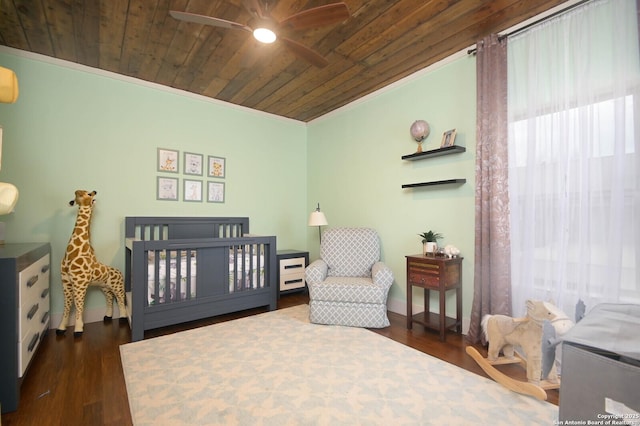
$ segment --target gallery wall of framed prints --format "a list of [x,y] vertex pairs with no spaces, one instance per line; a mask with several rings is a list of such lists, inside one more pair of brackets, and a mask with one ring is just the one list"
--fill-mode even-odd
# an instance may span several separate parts
[[156,177],[156,199],[166,201],[202,202],[219,203],[225,203],[225,180],[227,171],[226,164],[226,158],[207,154],[206,161],[203,154],[184,151],[181,157],[179,150],[163,148],[157,148],[157,165],[156,169],[159,174]]

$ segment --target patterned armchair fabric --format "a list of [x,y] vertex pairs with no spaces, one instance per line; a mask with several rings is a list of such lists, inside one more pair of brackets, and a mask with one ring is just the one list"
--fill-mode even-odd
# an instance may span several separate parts
[[314,323],[375,328],[381,328],[389,326],[386,303],[389,290],[393,282],[393,273],[380,259],[380,243],[378,235],[375,230],[368,228],[331,228],[324,231],[320,251],[320,258],[306,268],[305,274],[310,296],[310,321]]

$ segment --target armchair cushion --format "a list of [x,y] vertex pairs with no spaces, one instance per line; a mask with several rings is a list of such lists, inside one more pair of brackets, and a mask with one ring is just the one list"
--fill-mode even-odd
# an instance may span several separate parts
[[328,276],[371,277],[371,270],[374,263],[379,260],[380,252],[380,246],[377,234],[375,230],[368,228],[335,228],[333,229],[328,229],[324,232],[321,246],[320,257],[328,264]]

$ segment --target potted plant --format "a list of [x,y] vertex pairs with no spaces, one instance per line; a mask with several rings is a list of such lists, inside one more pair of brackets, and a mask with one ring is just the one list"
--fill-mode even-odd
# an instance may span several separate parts
[[422,239],[423,247],[423,251],[425,255],[435,255],[437,248],[437,240],[443,238],[442,234],[434,232],[430,230],[429,231],[418,234]]

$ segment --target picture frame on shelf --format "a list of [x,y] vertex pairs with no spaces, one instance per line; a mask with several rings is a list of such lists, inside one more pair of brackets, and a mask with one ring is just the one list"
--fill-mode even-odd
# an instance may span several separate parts
[[209,181],[207,188],[207,202],[216,203],[225,203],[225,183],[223,182]]
[[226,172],[226,159],[222,157],[212,156],[208,156],[208,177],[225,178]]
[[156,196],[157,200],[178,201],[179,186],[178,188],[179,179],[171,177],[157,176],[157,192]]
[[452,129],[445,132],[444,132],[441,144],[441,148],[453,146],[455,144],[456,130],[457,129]]
[[170,149],[158,148],[157,151],[157,170],[160,172],[178,173],[179,169],[179,151]]
[[200,180],[183,179],[183,200],[186,202],[202,202],[203,184],[204,183]]
[[195,153],[188,152],[184,152],[184,174],[189,175],[194,175],[203,176],[203,155]]

